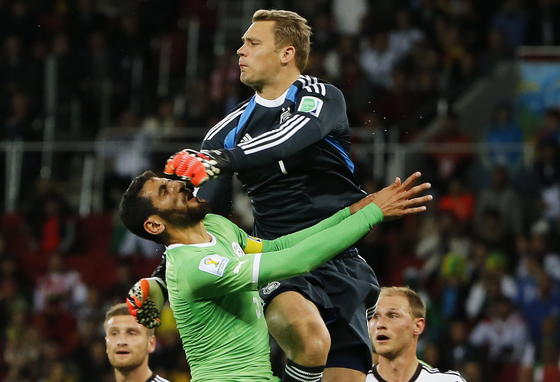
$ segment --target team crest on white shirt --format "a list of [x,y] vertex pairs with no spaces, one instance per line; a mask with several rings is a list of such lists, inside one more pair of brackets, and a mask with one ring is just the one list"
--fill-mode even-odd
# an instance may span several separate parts
[[240,245],[236,242],[232,242],[232,248],[236,256],[240,257],[245,255],[245,254],[243,250]]

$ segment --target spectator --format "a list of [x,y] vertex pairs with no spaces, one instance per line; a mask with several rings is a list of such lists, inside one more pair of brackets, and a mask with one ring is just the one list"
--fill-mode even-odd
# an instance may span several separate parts
[[484,270],[479,280],[474,283],[465,301],[465,308],[468,318],[473,319],[481,318],[484,313],[484,309],[490,305],[498,296],[504,296],[510,299],[516,298],[517,288],[515,281],[507,272],[506,258],[500,253],[493,253],[486,259]]
[[505,251],[511,250],[512,238],[507,232],[504,220],[499,210],[494,207],[488,207],[481,212],[480,218],[475,227],[475,233],[480,240],[484,241],[484,242],[490,250]]
[[496,166],[506,167],[510,173],[516,173],[522,164],[523,154],[523,133],[514,120],[512,114],[511,106],[503,103],[496,105],[493,115],[492,122],[486,135],[487,151],[484,151],[483,160],[487,168],[492,168]]
[[[533,275],[534,279],[525,281],[522,285],[526,286],[526,290],[519,290],[518,295],[520,309],[523,313],[527,321],[529,332],[533,342],[536,346],[540,346],[544,338],[543,333],[544,323],[548,320],[556,320],[560,315],[560,283],[553,279],[539,268],[536,268]],[[529,288],[536,289],[535,294],[531,296]],[[555,333],[552,333],[552,338],[556,337]]]
[[555,145],[556,147],[560,146],[560,109],[554,108],[546,110],[543,121],[542,126],[539,130],[537,136],[538,144],[541,145],[548,143]]
[[174,114],[174,106],[171,99],[161,99],[158,104],[157,115],[149,116],[142,121],[142,134],[146,135],[148,139],[157,136],[173,135],[175,129],[178,125],[178,122]]
[[486,48],[484,53],[483,51],[480,61],[480,66],[483,73],[489,73],[497,65],[509,59],[513,58],[513,48],[507,45],[502,31],[494,27],[489,30],[486,39]]
[[468,291],[466,287],[467,275],[466,260],[464,256],[459,255],[450,252],[443,257],[441,268],[441,288],[440,307],[443,318],[448,321],[464,317],[465,311],[463,302]]
[[546,338],[541,346],[540,350],[542,361],[542,363],[535,366],[533,377],[535,382],[554,382],[560,380],[560,352],[557,343]]
[[529,17],[527,31],[527,41],[529,45],[543,45],[552,46],[560,44],[560,5],[557,1],[551,0],[538,0],[539,5],[535,7],[531,7]]
[[412,118],[416,107],[416,100],[409,86],[410,82],[408,75],[402,68],[395,68],[391,74],[391,81],[383,95],[380,97],[380,101],[375,105],[381,117],[386,118],[388,123],[392,125]]
[[472,192],[465,190],[463,182],[460,178],[452,178],[449,183],[449,189],[447,194],[442,195],[438,203],[438,208],[441,210],[453,213],[460,223],[465,224],[469,223],[472,219],[474,215],[475,198]]
[[28,97],[22,93],[15,93],[11,99],[9,116],[4,120],[1,133],[3,140],[13,141],[18,140],[38,140],[43,137],[35,130],[33,125],[34,119],[30,109]]
[[49,258],[48,272],[38,279],[34,294],[34,310],[37,312],[43,312],[48,306],[52,311],[60,306],[73,310],[82,306],[86,302],[88,294],[87,287],[81,280],[81,276],[77,271],[69,270],[64,267],[62,256],[55,254]]
[[470,147],[465,147],[472,142],[470,137],[461,131],[459,125],[459,117],[453,112],[449,112],[442,122],[439,131],[431,140],[438,146],[438,150],[430,154],[431,159],[437,171],[432,178],[436,184],[436,189],[441,191],[443,188],[442,182],[447,182],[453,177],[462,177],[471,161]]
[[362,22],[368,11],[368,2],[365,0],[334,0],[332,5],[336,31],[341,35],[357,36],[361,29]]
[[554,220],[560,216],[560,146],[556,145],[551,142],[541,143],[537,159],[534,164],[534,169],[537,180],[540,186],[540,194],[542,206],[542,212],[544,217],[549,220]]
[[489,380],[502,382],[516,380],[524,354],[530,350],[531,346],[530,339],[526,325],[521,315],[515,311],[514,307],[510,299],[502,296],[498,296],[491,301],[487,306],[486,313],[487,320],[479,322],[473,329],[470,336],[469,341],[472,345],[483,351],[488,355],[487,362],[486,374]]
[[416,43],[424,38],[422,31],[412,25],[410,19],[410,12],[406,9],[400,9],[396,12],[395,19],[395,28],[389,32],[389,44],[394,50],[398,58],[402,58],[409,53],[415,43]]
[[[473,359],[474,355],[474,351],[468,340],[469,329],[464,321],[464,320],[457,319],[450,322],[446,335],[446,339],[444,347],[445,351],[443,354],[444,369],[449,369],[458,370],[464,368],[468,361]],[[466,374],[465,378],[469,378]],[[466,380],[471,381],[471,378]]]
[[443,257],[448,253],[452,253],[460,256],[466,258],[470,249],[470,239],[463,230],[454,214],[446,211],[441,211],[435,217],[434,221],[428,220],[426,221],[420,235],[420,239],[417,244],[415,251],[417,257],[423,260],[423,264],[421,274],[421,279],[430,279],[440,268]]
[[391,73],[398,61],[398,55],[394,48],[389,45],[388,31],[377,31],[367,38],[365,47],[362,50],[360,56],[360,63],[362,68],[372,83],[383,88],[388,88],[391,83]]
[[503,219],[505,226],[506,234],[521,234],[523,218],[521,201],[516,192],[509,182],[508,170],[502,166],[495,166],[491,175],[491,182],[490,186],[482,189],[478,197],[476,205],[476,214],[474,222],[476,226],[481,225],[483,212],[491,208],[497,209]]
[[54,189],[52,185],[46,184],[41,184],[39,182],[36,187],[41,191],[34,198],[29,207],[27,217],[28,223],[34,235],[38,251],[43,255],[56,254],[65,254],[71,251],[76,241],[76,224],[67,201],[65,197]]
[[503,33],[508,44],[510,46],[515,48],[524,44],[527,25],[527,17],[519,0],[505,0],[500,11],[493,17],[492,24],[495,27]]

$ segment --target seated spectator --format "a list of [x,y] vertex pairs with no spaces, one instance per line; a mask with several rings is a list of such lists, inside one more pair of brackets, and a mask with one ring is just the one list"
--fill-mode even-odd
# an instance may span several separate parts
[[498,13],[494,16],[490,24],[501,31],[504,35],[508,45],[515,48],[524,44],[527,25],[527,16],[520,1],[518,0],[507,0],[502,3],[502,6]]
[[416,256],[424,261],[420,274],[421,278],[424,279],[434,276],[440,268],[443,257],[450,252],[466,258],[469,252],[471,239],[467,236],[458,222],[454,214],[447,211],[441,211],[437,215],[432,224],[431,219],[426,220],[419,240],[415,248]]
[[555,280],[560,282],[560,255],[550,248],[551,244],[548,239],[548,230],[539,230],[534,228],[531,235],[529,247],[531,256],[537,261],[545,272]]
[[[444,369],[449,369],[458,370],[464,367],[465,364],[474,357],[472,346],[468,343],[468,328],[464,320],[458,319],[450,322],[448,326],[445,341],[443,342],[445,351],[443,355]],[[472,381],[469,378],[468,381]]]
[[380,98],[379,102],[376,103],[376,109],[382,118],[386,119],[389,125],[398,123],[404,121],[413,117],[417,106],[415,97],[411,90],[409,77],[403,68],[395,68],[390,75],[392,80],[388,86],[386,91]]
[[54,254],[52,253],[64,254],[68,253],[72,248],[76,240],[76,223],[70,209],[69,204],[65,196],[54,188],[54,185],[44,182],[39,181],[36,187],[38,191],[30,204],[27,214],[27,221],[33,234],[37,250],[43,255]]
[[43,309],[33,317],[33,324],[41,333],[47,341],[52,341],[60,347],[61,354],[65,356],[70,355],[77,347],[79,343],[78,338],[77,322],[76,319],[65,306],[63,296],[53,294],[46,298]]
[[516,298],[517,288],[515,281],[507,272],[507,262],[505,257],[500,253],[493,253],[486,259],[483,273],[481,275],[479,280],[474,282],[465,301],[465,308],[468,318],[473,319],[479,319],[484,313],[484,308],[488,306],[497,296],[504,296],[511,299]]
[[507,232],[504,220],[499,210],[494,207],[488,207],[482,211],[480,218],[475,226],[475,232],[478,238],[484,242],[490,250],[504,251],[509,252],[512,248],[512,237]]
[[509,173],[516,173],[520,168],[522,164],[523,154],[523,132],[513,118],[512,114],[511,105],[504,103],[499,103],[494,110],[492,120],[486,135],[486,141],[488,148],[484,151],[482,156],[483,162],[487,168],[492,168],[496,166],[506,167]]
[[429,156],[436,171],[433,177],[437,190],[443,190],[443,183],[448,181],[454,177],[461,177],[470,163],[472,155],[471,152],[472,148],[468,146],[471,142],[470,137],[459,129],[459,116],[453,112],[449,112],[442,122],[438,132],[431,140],[438,147],[437,151],[431,152]]
[[69,270],[64,267],[63,261],[60,255],[56,254],[50,257],[47,273],[42,276],[38,279],[34,294],[34,310],[41,313],[47,306],[47,301],[54,299],[60,304],[70,309],[75,309],[81,306],[86,302],[88,293],[86,285],[82,282],[80,274],[74,270]]
[[448,193],[443,195],[439,198],[438,207],[441,210],[450,212],[454,214],[458,221],[464,224],[469,223],[474,215],[474,211],[475,199],[473,193],[465,189],[463,182],[460,178],[456,178],[451,179],[448,188]]
[[389,36],[389,44],[394,50],[399,58],[406,56],[410,51],[412,49],[413,45],[424,38],[424,33],[413,25],[410,20],[410,14],[408,10],[403,8],[397,11],[395,17],[395,28],[390,31]]
[[[544,324],[547,319],[557,319],[560,315],[560,283],[554,280],[540,269],[533,280],[527,280],[523,283],[519,283],[518,286],[524,286],[528,289],[523,290],[520,289],[517,295],[519,302],[520,309],[526,319],[531,337],[536,346],[539,346],[544,338],[542,334]],[[531,287],[536,287],[536,296],[529,295]],[[537,283],[530,283],[532,281]]]
[[507,43],[502,32],[495,27],[490,29],[487,35],[486,49],[482,54],[480,58],[480,65],[482,73],[488,73],[499,64],[507,60],[511,60],[513,56],[513,50]]
[[449,320],[456,319],[464,317],[464,306],[463,302],[467,294],[467,269],[465,256],[452,253],[448,253],[443,257],[441,268],[441,282],[442,286],[440,306],[442,315],[444,319]]
[[521,201],[516,192],[509,182],[508,172],[505,166],[497,166],[492,170],[490,187],[483,188],[479,194],[476,205],[475,226],[482,224],[482,213],[490,208],[494,208],[498,210],[504,221],[505,229],[507,234],[517,234],[521,232],[523,219]]
[[487,303],[486,314],[487,319],[479,322],[473,329],[469,338],[470,344],[487,354],[486,361],[487,365],[486,370],[488,380],[502,382],[516,380],[524,355],[532,349],[530,339],[526,325],[521,315],[517,311],[509,298],[500,295]]
[[27,321],[18,336],[8,336],[3,356],[6,367],[3,381],[29,381],[38,380],[42,377],[39,374],[43,365],[43,359],[44,355],[43,349],[44,339],[40,331],[33,326],[29,327]]
[[544,217],[549,220],[552,220],[560,217],[560,146],[550,141],[546,141],[539,144],[537,155],[537,159],[534,164],[534,171],[540,186],[540,193]]
[[530,14],[528,22],[527,41],[527,45],[544,45],[551,46],[560,44],[560,3],[553,0],[538,0],[538,6],[534,6],[529,9]]
[[149,167],[149,156],[145,154],[149,152],[151,135],[146,131],[140,128],[140,122],[136,113],[131,110],[124,110],[115,122],[116,126],[101,131],[97,139],[103,143],[98,155],[107,161],[106,170],[103,186],[104,188],[103,192],[104,206],[107,209],[115,208],[123,189],[125,189],[129,181],[137,171],[142,168]]
[[369,37],[365,46],[361,51],[360,56],[360,63],[362,68],[372,83],[383,88],[387,88],[391,83],[391,73],[393,69],[398,62],[398,55],[394,48],[389,45],[389,40],[387,31],[378,31]]
[[462,368],[461,373],[464,377],[466,381],[473,382],[486,382],[483,378],[484,373],[483,372],[481,363],[473,360],[465,362]]

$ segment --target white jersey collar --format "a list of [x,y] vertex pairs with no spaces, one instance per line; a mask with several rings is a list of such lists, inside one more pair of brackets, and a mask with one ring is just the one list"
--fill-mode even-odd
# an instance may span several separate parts
[[276,107],[281,106],[284,102],[289,89],[289,87],[282,95],[277,98],[273,100],[266,99],[255,93],[255,102],[260,105],[267,107]]
[[175,244],[172,244],[166,247],[166,251],[174,249],[182,246],[201,247],[209,247],[215,245],[217,241],[215,237],[215,236],[210,233],[207,233],[211,236],[211,241],[206,243],[188,244],[183,244],[179,243]]

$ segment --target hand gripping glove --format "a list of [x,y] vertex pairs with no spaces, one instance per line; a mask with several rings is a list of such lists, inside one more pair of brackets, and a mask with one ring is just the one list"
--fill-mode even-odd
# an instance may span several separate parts
[[157,327],[161,324],[159,316],[165,300],[163,290],[165,286],[161,284],[163,281],[157,278],[145,278],[138,280],[129,291],[126,300],[127,306],[130,314],[136,318],[137,322],[150,329]]
[[199,152],[194,150],[186,149],[175,154],[169,158],[164,169],[164,173],[168,175],[175,175],[183,179],[191,182],[196,188],[210,179],[214,179],[222,173],[231,169],[230,160],[225,152],[218,150],[203,151]]

